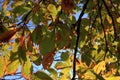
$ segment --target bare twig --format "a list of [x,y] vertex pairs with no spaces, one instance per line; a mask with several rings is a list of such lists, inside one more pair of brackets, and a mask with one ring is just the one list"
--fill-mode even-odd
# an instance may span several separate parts
[[84,14],[85,9],[87,8],[87,3],[88,5],[89,0],[87,0],[83,7],[83,9],[80,15],[78,21],[74,24],[76,24],[75,27],[77,24],[77,37],[75,49],[74,55],[73,68],[73,75],[72,80],[75,80],[76,72],[76,57],[78,45],[80,36],[80,29],[82,18],[82,17]]

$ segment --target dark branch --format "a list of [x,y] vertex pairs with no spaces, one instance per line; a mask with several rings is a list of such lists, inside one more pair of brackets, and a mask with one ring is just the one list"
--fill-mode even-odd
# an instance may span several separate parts
[[104,35],[105,47],[105,52],[104,61],[106,56],[106,55],[108,51],[108,42],[107,41],[105,28],[102,21],[103,21],[102,18],[101,9],[102,5],[100,6],[98,1],[98,8],[100,16],[100,23],[103,30]]
[[87,0],[83,7],[83,9],[80,15],[78,21],[74,24],[76,24],[75,27],[77,24],[77,37],[75,49],[74,55],[73,68],[73,76],[72,80],[75,80],[76,72],[76,57],[78,45],[80,36],[80,29],[82,17],[84,14],[85,9],[87,8],[87,3],[88,5],[89,0]]
[[103,3],[106,9],[109,16],[111,17],[113,26],[114,32],[114,39],[113,42],[117,37],[117,32],[116,31],[114,19],[107,5],[104,0],[102,0]]

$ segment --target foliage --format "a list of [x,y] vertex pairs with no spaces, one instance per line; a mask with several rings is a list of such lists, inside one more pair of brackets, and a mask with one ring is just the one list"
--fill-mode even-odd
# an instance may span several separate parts
[[[0,3],[1,8],[0,9],[0,63],[0,77],[1,79],[8,75],[16,75],[16,72],[21,65],[21,74],[25,79],[42,80],[71,80],[69,79],[75,80],[76,77],[79,80],[90,80],[88,79],[95,80],[120,80],[120,4],[120,0],[13,0],[15,1],[9,0],[2,0]],[[43,69],[34,72],[33,68],[33,64],[38,66],[42,65]],[[75,16],[79,13],[77,12],[81,12],[77,20]]]

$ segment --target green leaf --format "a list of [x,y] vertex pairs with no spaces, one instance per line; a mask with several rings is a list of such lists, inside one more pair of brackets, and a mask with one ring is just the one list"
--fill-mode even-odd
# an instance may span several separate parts
[[92,58],[90,54],[89,53],[85,53],[81,55],[82,61],[84,61],[87,65],[88,67],[92,61]]
[[18,60],[11,61],[8,63],[7,68],[6,74],[15,74],[18,69],[20,65],[19,59],[16,59]]
[[29,58],[27,56],[27,60],[22,64],[22,71],[21,72],[22,76],[26,78],[26,79],[30,79],[30,77],[32,74],[32,65]]
[[55,64],[55,68],[58,69],[63,69],[69,66],[65,65],[67,64],[63,62],[58,62]]
[[1,55],[0,57],[0,77],[1,79],[4,75],[4,74],[6,67],[4,59]]
[[55,69],[51,68],[50,67],[47,71],[51,74],[50,75],[54,80],[57,79],[58,75],[57,71]]
[[15,16],[21,16],[22,15],[29,10],[30,10],[30,8],[25,6],[25,4],[21,4],[23,5],[16,6],[13,10],[13,14],[14,12]]
[[38,71],[32,75],[31,78],[33,80],[53,80],[49,75],[42,71]]
[[[42,26],[37,26],[34,30],[31,35],[32,41],[35,43],[39,43],[42,38]],[[38,35],[39,35],[39,36],[38,37]]]
[[61,54],[61,58],[63,61],[67,61],[69,58],[69,53],[68,52],[64,52]]

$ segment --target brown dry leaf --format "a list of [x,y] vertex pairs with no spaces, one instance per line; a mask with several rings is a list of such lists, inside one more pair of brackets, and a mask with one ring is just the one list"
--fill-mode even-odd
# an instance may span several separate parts
[[54,59],[55,51],[55,50],[51,52],[46,54],[43,58],[42,63],[44,69],[48,69],[51,65]]
[[13,29],[15,30],[6,31],[1,34],[0,35],[0,41],[4,42],[9,41],[12,36],[19,30],[17,29]]
[[70,10],[71,11],[74,7],[75,5],[73,1],[74,0],[62,0],[61,5],[63,11],[68,14]]

